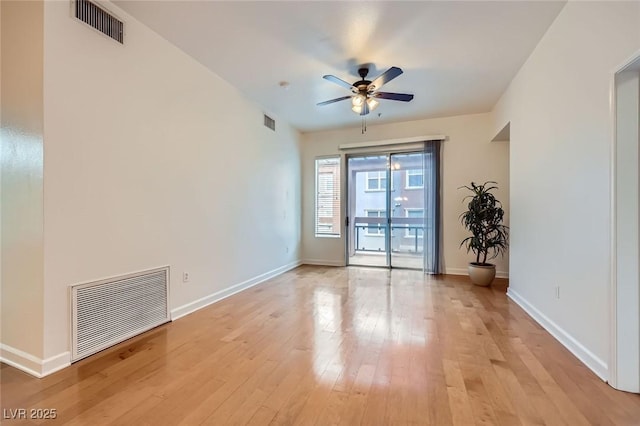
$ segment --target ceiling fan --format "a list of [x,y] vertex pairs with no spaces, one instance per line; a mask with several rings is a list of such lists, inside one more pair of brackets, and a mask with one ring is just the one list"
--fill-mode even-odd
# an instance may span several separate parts
[[378,99],[385,99],[406,102],[412,101],[414,94],[382,92],[378,91],[383,85],[397,77],[403,73],[402,69],[395,67],[390,68],[372,81],[366,80],[369,69],[364,66],[357,71],[362,79],[351,84],[333,75],[324,75],[323,78],[334,83],[351,90],[353,94],[349,96],[345,96],[318,103],[317,105],[321,106],[348,99],[352,99],[352,110],[359,115],[364,116],[375,109],[379,104]]

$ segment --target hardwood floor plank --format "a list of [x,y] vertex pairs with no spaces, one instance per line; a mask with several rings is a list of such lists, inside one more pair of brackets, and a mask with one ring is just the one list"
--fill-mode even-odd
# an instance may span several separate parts
[[339,424],[344,425],[355,425],[360,424],[363,416],[367,398],[375,373],[375,365],[363,364],[358,371],[358,373],[355,379],[355,384],[350,393],[345,405],[345,409]]
[[499,425],[640,425],[640,396],[616,391],[599,379],[505,295],[506,280],[499,280],[490,288],[474,287],[465,276],[426,276],[417,271],[303,266],[88,358],[43,379],[35,379],[7,365],[0,366],[0,400],[2,409],[56,408],[58,417],[54,420],[3,420],[3,424],[100,425],[172,425],[176,424],[273,425]]
[[461,426],[474,424],[475,422],[471,404],[465,385],[464,380],[457,361],[449,360],[443,360],[446,383],[450,409],[452,418],[452,424]]
[[247,424],[248,425],[262,426],[270,424],[277,413],[267,407],[261,406],[251,418]]
[[507,362],[494,360],[492,362],[494,370],[498,380],[508,396],[518,414],[519,418],[524,425],[543,425],[544,423],[542,419],[539,415],[527,396]]

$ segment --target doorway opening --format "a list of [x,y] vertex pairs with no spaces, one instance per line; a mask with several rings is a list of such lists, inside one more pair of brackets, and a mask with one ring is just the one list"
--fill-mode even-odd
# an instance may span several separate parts
[[613,176],[612,205],[612,266],[611,289],[611,334],[609,368],[609,383],[612,387],[626,391],[640,393],[640,145],[640,51],[615,73],[613,85],[614,136],[612,162]]

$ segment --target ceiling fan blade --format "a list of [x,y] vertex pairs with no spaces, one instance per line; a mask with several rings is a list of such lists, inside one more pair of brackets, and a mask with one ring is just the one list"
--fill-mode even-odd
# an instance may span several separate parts
[[392,100],[407,102],[411,101],[414,97],[414,95],[412,94],[397,93],[383,92],[377,92],[372,95],[372,96],[378,98]]
[[320,106],[325,105],[344,100],[349,99],[352,97],[350,96],[344,96],[342,97],[341,97],[333,99],[318,103],[317,106]]
[[323,78],[334,83],[346,88],[350,90],[354,87],[349,83],[335,76],[331,75],[324,75]]
[[395,67],[391,67],[386,71],[371,82],[370,86],[375,86],[375,90],[379,89],[385,84],[397,77],[403,73],[402,69]]

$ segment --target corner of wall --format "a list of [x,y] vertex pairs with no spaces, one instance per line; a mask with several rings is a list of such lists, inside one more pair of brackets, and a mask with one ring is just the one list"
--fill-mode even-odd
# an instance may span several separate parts
[[511,119],[510,96],[511,85],[509,85],[494,106],[490,114],[492,123],[491,132],[494,141],[500,141],[509,140],[504,138],[502,134],[508,126],[509,130],[510,130]]
[[2,78],[0,84],[2,114],[1,175],[1,253],[1,330],[2,360],[19,364],[26,369],[38,371],[40,366],[37,356],[44,353],[44,329],[42,308],[44,303],[43,164],[43,103],[44,1],[26,2],[0,2],[1,14]]

